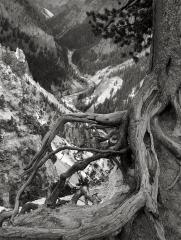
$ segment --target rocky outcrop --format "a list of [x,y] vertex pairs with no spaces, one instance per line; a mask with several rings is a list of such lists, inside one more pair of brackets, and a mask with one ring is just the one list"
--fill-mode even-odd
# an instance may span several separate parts
[[[25,179],[22,177],[23,169],[29,162],[40,147],[42,139],[48,129],[50,124],[56,120],[59,114],[68,112],[70,111],[57,101],[53,95],[45,91],[40,85],[35,83],[29,72],[28,66],[23,53],[19,48],[14,52],[0,46],[0,160],[1,164],[0,171],[0,197],[1,203],[7,207],[9,207],[14,204],[15,193]],[[45,195],[45,190],[50,182],[57,173],[50,159],[45,167],[44,166],[31,185],[24,194],[22,201],[28,200],[32,200]],[[51,174],[52,179],[49,178]]]

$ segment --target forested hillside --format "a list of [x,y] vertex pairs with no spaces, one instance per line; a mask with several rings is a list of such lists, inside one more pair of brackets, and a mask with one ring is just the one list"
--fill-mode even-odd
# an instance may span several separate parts
[[66,77],[67,61],[66,53],[64,49],[57,45],[52,35],[50,35],[47,27],[45,21],[42,16],[32,4],[31,1],[25,0],[22,1],[18,0],[7,1],[5,0],[0,0],[0,10],[1,8],[0,17],[1,24],[0,28],[1,30],[0,40],[3,45],[9,47],[14,50],[16,50],[16,46],[24,50],[27,59],[31,73],[32,72],[34,79],[38,82],[48,90],[51,91],[51,84],[58,85],[61,89],[66,89],[66,85],[65,81]]
[[72,50],[75,49],[74,53],[73,58],[74,63],[78,66],[83,73],[93,74],[97,71],[101,69],[110,65],[114,65],[118,64],[122,62],[126,59],[123,55],[124,50],[120,48],[111,41],[109,40],[101,39],[100,37],[96,37],[92,32],[86,12],[89,11],[95,10],[96,12],[100,11],[100,12],[104,11],[104,8],[108,8],[110,9],[113,7],[117,8],[118,4],[117,1],[108,1],[110,0],[102,1],[103,0],[98,1],[94,0],[90,1],[80,0],[76,0],[74,1],[62,1],[62,5],[58,8],[60,12],[55,16],[48,20],[47,24],[52,30],[54,35],[59,43],[63,46],[65,46]]
[[169,0],[55,0],[0,0],[0,157],[0,239],[5,240],[147,240],[181,240],[181,235],[181,161],[181,10],[181,1]]

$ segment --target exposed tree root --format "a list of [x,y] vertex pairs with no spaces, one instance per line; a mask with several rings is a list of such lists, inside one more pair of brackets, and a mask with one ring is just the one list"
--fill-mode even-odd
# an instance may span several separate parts
[[[121,123],[124,123],[127,119],[127,110],[122,112],[117,112],[109,114],[104,115],[98,114],[70,114],[60,117],[56,123],[45,136],[43,140],[42,146],[39,152],[35,156],[31,162],[26,169],[26,174],[32,172],[30,176],[23,186],[19,190],[16,197],[14,211],[11,220],[13,222],[15,216],[17,215],[19,207],[19,199],[24,190],[31,182],[39,168],[54,154],[58,153],[61,150],[73,148],[69,147],[62,147],[54,151],[47,155],[47,152],[51,143],[55,136],[59,131],[63,133],[64,125],[68,122],[82,122],[94,124],[103,124],[112,126],[116,126]],[[64,186],[66,178],[70,177],[74,173],[79,170],[83,170],[89,163],[96,160],[116,153],[112,150],[108,151],[104,150],[88,149],[86,147],[85,151],[99,152],[100,154],[87,159],[83,162],[77,163],[70,168],[67,172],[60,176],[60,180],[50,197],[48,199],[46,204],[55,205],[57,199],[61,190]],[[117,151],[116,155],[122,153]],[[82,150],[77,148],[73,150]],[[127,150],[123,150],[124,153]]]
[[[162,110],[165,106],[158,101],[158,90],[154,75],[149,75],[145,80],[141,91],[135,98],[131,109],[129,112],[129,121],[127,111],[104,115],[96,114],[72,114],[61,117],[53,128],[49,131],[39,152],[29,166],[29,170],[33,171],[27,182],[20,190],[17,196],[13,217],[16,215],[19,207],[19,198],[25,186],[27,186],[38,170],[47,160],[50,156],[67,147],[62,147],[48,154],[46,149],[60,129],[63,133],[64,124],[68,122],[88,122],[92,124],[98,124],[115,127],[120,126],[119,141],[109,150],[101,150],[86,148],[82,149],[69,147],[69,149],[97,152],[97,154],[82,161],[77,162],[69,169],[65,173],[61,174],[59,182],[46,202],[47,206],[54,206],[59,195],[65,185],[66,179],[70,177],[79,170],[83,170],[93,161],[103,158],[107,158],[111,156],[116,156],[126,152],[127,148],[122,150],[119,149],[127,146],[128,142],[135,159],[135,169],[137,180],[137,190],[131,193],[121,194],[117,193],[110,199],[101,204],[82,208],[64,207],[58,210],[51,210],[46,217],[46,222],[44,222],[44,215],[42,211],[49,211],[48,209],[38,210],[33,213],[22,218],[15,218],[15,225],[19,225],[23,224],[24,226],[33,227],[37,226],[36,219],[38,213],[39,215],[38,226],[41,227],[41,221],[43,221],[43,229],[39,228],[33,231],[29,227],[24,235],[25,227],[18,227],[8,228],[8,235],[21,237],[23,233],[24,239],[37,237],[41,240],[46,235],[56,238],[73,239],[85,240],[90,238],[96,238],[106,236],[113,236],[121,231],[122,227],[131,220],[134,216],[141,208],[145,207],[145,211],[147,211],[152,221],[159,240],[165,240],[164,233],[158,218],[157,198],[158,192],[158,179],[160,170],[158,161],[154,146],[152,131],[150,127],[150,122],[152,118]],[[56,227],[59,229],[50,228],[51,223],[50,219],[56,216]],[[82,194],[82,192],[77,192],[77,194],[73,200],[74,204]],[[1,229],[0,236],[4,236],[7,234],[6,229]],[[129,135],[127,130],[129,125]]]
[[17,194],[16,197],[14,212],[11,218],[11,222],[13,222],[15,216],[17,215],[19,207],[19,200],[21,195],[27,186],[30,184],[38,170],[51,156],[57,153],[62,150],[68,149],[75,150],[79,150],[86,151],[86,150],[100,153],[96,155],[86,159],[87,160],[76,162],[73,166],[60,176],[60,179],[58,183],[53,192],[47,201],[48,206],[55,206],[56,202],[57,199],[64,187],[66,179],[70,177],[76,172],[79,170],[83,170],[84,169],[92,162],[101,158],[103,158],[107,157],[111,155],[118,155],[127,151],[127,149],[124,149],[120,151],[108,150],[100,150],[89,148],[84,148],[84,149],[65,146],[59,148],[43,158],[39,164],[34,170],[28,179],[25,183],[20,189]]
[[[137,190],[128,194],[116,194],[109,200],[101,204],[90,207],[78,208],[67,207],[57,210],[51,210],[46,217],[46,222],[43,222],[43,227],[33,231],[30,227],[26,231],[24,239],[28,238],[34,238],[36,235],[40,239],[48,235],[55,238],[74,239],[86,240],[90,238],[96,238],[106,236],[113,236],[121,231],[121,228],[133,218],[137,211],[144,207],[151,217],[159,240],[165,240],[164,233],[158,218],[157,198],[158,192],[159,165],[156,153],[154,147],[154,143],[150,123],[151,119],[165,107],[158,101],[158,92],[154,74],[145,79],[141,92],[135,98],[131,109],[129,112],[129,122],[127,111],[107,115],[93,114],[77,114],[65,116],[60,118],[53,130],[49,132],[40,151],[40,155],[36,154],[36,159],[31,164],[29,168],[34,169],[33,174],[37,171],[50,156],[50,154],[55,154],[55,151],[46,156],[46,150],[47,144],[51,143],[55,135],[60,130],[62,133],[65,122],[88,122],[92,124],[98,124],[115,127],[120,126],[119,141],[113,146],[112,151],[92,150],[98,154],[76,163],[64,173],[60,175],[60,180],[50,196],[46,202],[49,207],[55,205],[60,192],[64,188],[66,179],[79,170],[82,170],[95,160],[125,153],[126,149],[119,151],[122,147],[127,146],[127,129],[129,123],[129,130],[128,141],[135,159],[135,170],[137,178]],[[21,217],[15,218],[15,225],[22,225],[32,227],[37,226],[36,219],[38,213],[40,226],[44,218],[43,210],[36,210],[39,211],[26,216],[20,221]],[[21,236],[25,229],[21,227],[8,228],[10,236]],[[48,230],[51,218],[56,217],[57,229],[52,228]],[[1,229],[0,236],[5,236],[7,230]],[[77,193],[76,201],[82,193]],[[14,208],[18,209],[18,203]],[[89,151],[93,149],[83,149]],[[63,148],[62,147],[56,150],[57,151]],[[73,149],[79,150],[77,147]],[[29,179],[31,180],[32,174]]]
[[56,124],[52,126],[52,127],[49,131],[45,136],[43,140],[42,145],[40,150],[35,156],[30,163],[25,169],[26,170],[30,169],[33,165],[34,167],[37,166],[38,162],[45,156],[50,145],[55,136],[58,132],[62,133],[64,129],[64,125],[68,122],[78,122],[94,124],[98,124],[112,126],[117,126],[121,124],[119,123],[125,122],[127,119],[127,111],[123,111],[121,112],[117,112],[109,114],[102,115],[100,114],[69,114],[62,116],[57,120]]
[[[156,152],[155,151],[153,138],[152,133],[150,127],[150,121],[154,116],[162,111],[165,106],[160,102],[158,100],[158,90],[156,85],[154,85],[154,75],[149,75],[147,79],[145,79],[143,88],[138,94],[133,103],[133,107],[131,109],[130,123],[129,140],[132,150],[135,156],[136,164],[136,169],[138,185],[145,194],[146,202],[145,206],[145,210],[150,213],[153,218],[154,222],[157,222],[158,216],[157,198],[158,192],[158,179],[160,170]],[[165,239],[164,235],[162,232],[161,228],[157,228],[158,224],[155,224],[158,239],[162,240]]]
[[151,214],[147,211],[145,209],[145,213],[148,219],[151,223],[153,227],[153,231],[155,231],[155,235],[156,235],[158,239],[162,240],[166,240],[165,235],[164,229],[162,224],[160,220],[159,222],[159,219],[156,218]]
[[[24,239],[60,239],[71,240],[69,239],[80,240],[89,240],[91,235],[91,239],[107,236],[111,234],[113,235],[119,232],[124,225],[131,219],[138,210],[144,206],[145,202],[145,198],[144,193],[140,191],[130,197],[126,196],[126,200],[121,201],[124,195],[120,194],[116,194],[112,199],[108,201],[103,204],[95,205],[87,207],[76,207],[66,206],[57,210],[40,209],[31,214],[27,214],[19,218],[19,222],[15,222],[15,224],[19,225],[23,224],[25,227],[12,227],[4,229],[0,229],[0,237],[11,236],[17,239],[21,237]],[[43,224],[45,223],[43,215],[48,216],[48,220],[46,217],[46,226],[42,228],[37,228],[36,215],[34,214],[39,214],[38,221]],[[56,229],[51,227],[50,227],[53,217],[56,221]],[[40,211],[44,212],[44,214],[42,215]],[[31,218],[31,224],[29,221]],[[26,224],[29,226],[26,228]]]

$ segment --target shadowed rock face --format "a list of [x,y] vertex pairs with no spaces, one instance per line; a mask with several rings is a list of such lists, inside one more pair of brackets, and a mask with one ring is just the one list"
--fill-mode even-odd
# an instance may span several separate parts
[[25,0],[21,1],[14,0],[10,1],[3,0],[0,2],[1,16],[0,22],[1,28],[0,42],[5,46],[7,46],[14,50],[18,47],[24,50],[29,66],[31,72],[35,81],[40,83],[46,90],[51,90],[51,84],[58,85],[62,90],[66,88],[67,83],[64,83],[67,75],[67,61],[66,52],[59,46],[57,44],[50,32],[46,24],[45,18],[43,16],[40,10],[35,7],[32,3],[32,1]]

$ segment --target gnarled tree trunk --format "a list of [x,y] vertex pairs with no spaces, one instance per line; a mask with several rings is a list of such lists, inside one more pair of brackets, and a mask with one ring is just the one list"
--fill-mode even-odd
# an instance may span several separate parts
[[[119,112],[112,115],[104,115],[106,116],[84,114],[80,115],[76,114],[68,117],[68,121],[72,121],[71,117],[76,121],[86,121],[92,124],[99,124],[103,125],[116,126],[120,123],[120,140],[113,150],[118,151],[122,148],[125,143],[122,138],[128,135],[128,145],[132,152],[134,160],[136,188],[119,186],[115,184],[117,190],[111,198],[100,204],[91,206],[81,207],[69,205],[58,209],[49,209],[45,207],[24,216],[15,217],[14,222],[14,226],[1,228],[0,233],[1,239],[45,239],[77,239],[81,240],[96,239],[108,236],[110,237],[115,236],[122,231],[122,238],[120,239],[155,239],[155,237],[160,240],[171,239],[178,240],[181,236],[181,210],[178,209],[181,198],[178,185],[179,177],[178,175],[175,180],[172,174],[176,174],[174,170],[169,169],[170,164],[174,165],[176,170],[180,168],[181,144],[177,132],[180,122],[180,112],[179,91],[181,80],[181,0],[155,0],[154,5],[154,25],[153,34],[152,55],[150,67],[150,73],[145,77],[143,86],[135,97],[130,107],[126,113]],[[149,227],[151,226],[151,233],[146,235],[138,236],[138,231],[140,232],[144,227],[139,224],[139,221],[145,221],[145,216]],[[177,121],[172,124],[168,124],[172,119],[167,114],[169,104],[175,111]],[[46,147],[45,146],[34,162],[36,166],[41,165],[41,158]],[[52,130],[46,139],[46,143],[53,138],[60,124],[57,124],[57,128]],[[67,173],[60,177],[60,186],[63,187],[66,179]],[[165,183],[171,180],[174,181],[169,188],[169,194]],[[49,197],[56,200],[56,193]],[[80,170],[76,166],[73,171],[68,171],[72,173],[76,170]],[[167,129],[163,128],[162,123],[164,122]],[[129,234],[134,231],[134,236]],[[162,202],[160,199],[160,194],[162,197]],[[158,207],[158,197],[160,205]],[[122,230],[125,226],[124,234]]]

